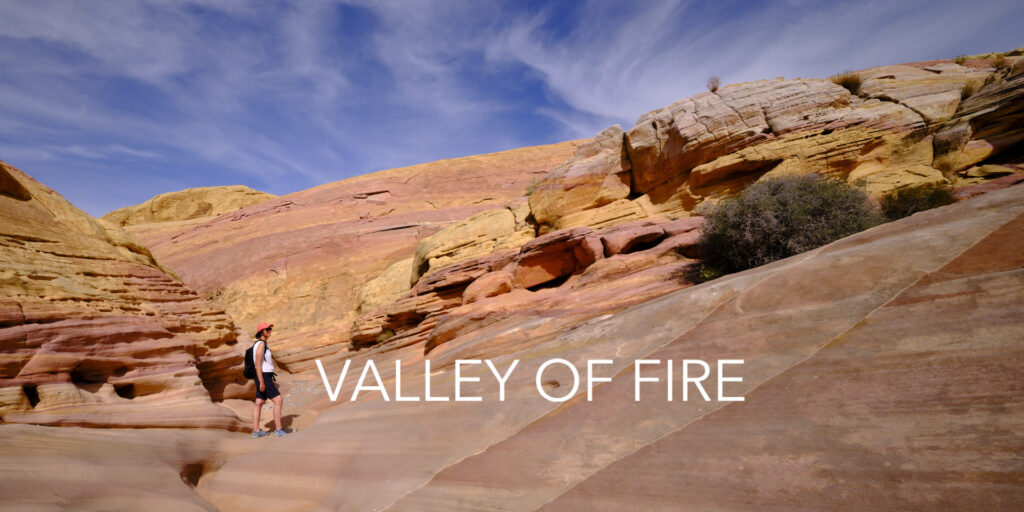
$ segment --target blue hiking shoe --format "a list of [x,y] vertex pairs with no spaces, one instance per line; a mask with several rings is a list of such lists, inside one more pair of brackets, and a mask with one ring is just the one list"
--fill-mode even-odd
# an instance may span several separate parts
[[288,432],[282,429],[283,430],[275,430],[273,433],[274,436],[279,437],[286,435]]
[[252,438],[259,438],[264,437],[270,435],[270,433],[262,430],[258,430],[260,431],[256,431],[252,432]]

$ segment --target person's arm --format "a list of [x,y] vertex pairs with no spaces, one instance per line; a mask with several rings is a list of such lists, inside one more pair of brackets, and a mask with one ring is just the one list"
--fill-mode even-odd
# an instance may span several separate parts
[[259,392],[265,392],[266,388],[263,375],[262,366],[263,359],[264,357],[266,344],[265,342],[258,345],[254,352],[254,363],[256,367],[256,372],[259,385]]

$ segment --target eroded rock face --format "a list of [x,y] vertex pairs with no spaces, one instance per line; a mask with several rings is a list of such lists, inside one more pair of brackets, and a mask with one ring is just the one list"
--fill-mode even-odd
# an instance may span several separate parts
[[[1020,384],[1024,379],[1024,353],[1018,337],[1024,325],[1024,193],[1013,187],[886,224],[801,255],[685,289],[645,295],[672,282],[669,264],[611,279],[650,258],[649,249],[605,258],[588,266],[609,276],[583,285],[583,274],[555,288],[517,289],[454,308],[436,324],[437,346],[430,352],[432,396],[453,396],[453,364],[460,359],[491,359],[501,371],[520,359],[501,400],[487,367],[463,367],[463,376],[481,377],[481,384],[462,389],[483,402],[385,402],[375,393],[327,408],[312,427],[250,456],[230,461],[203,483],[203,496],[232,511],[274,499],[311,508],[403,510],[568,510],[677,509],[680,503],[741,510],[835,508],[837,496],[856,509],[891,506],[907,510],[929,508],[938,501],[959,509],[1015,509],[1021,502],[1015,479],[1022,469],[1013,454],[1022,446]],[[666,401],[664,382],[642,384],[642,400],[634,400],[636,359],[681,360],[743,359],[742,381],[727,387],[727,394],[745,397],[745,402],[706,402],[692,390],[689,401],[681,401],[681,372],[674,373],[675,399]],[[582,387],[576,399],[557,404],[539,398],[534,377],[540,362],[563,357],[585,372],[586,360],[611,359],[597,371],[614,379],[597,385],[591,402]],[[353,354],[353,368],[372,358],[393,390],[396,359],[401,361],[403,395],[424,396],[422,345],[384,345]],[[569,372],[550,371],[542,385],[558,396],[572,387]],[[252,488],[250,482],[278,466],[281,484]],[[643,368],[644,376],[663,376],[663,366]],[[348,380],[340,396],[350,396],[355,383]],[[617,307],[641,295],[627,310]]]
[[230,410],[211,402],[211,395],[219,399],[242,390],[239,346],[233,322],[224,312],[163,271],[145,248],[119,227],[91,218],[48,188],[10,166],[0,163],[0,181],[4,188],[0,201],[0,336],[0,414],[4,422],[113,427],[195,427],[241,429],[244,423]]
[[1024,125],[1021,121],[1024,116],[1024,60],[1019,60],[1016,65],[995,75],[995,80],[979,89],[960,104],[953,119],[943,125],[935,137],[936,166],[949,174],[960,172],[1012,148],[1024,141]]
[[554,170],[537,185],[529,200],[530,209],[536,221],[544,225],[551,225],[556,220],[570,213],[596,208],[615,201],[627,198],[630,192],[630,163],[625,154],[622,129],[616,125],[603,131],[592,140],[578,147],[572,158]]
[[119,209],[106,214],[102,218],[109,222],[122,226],[160,222],[182,221],[215,216],[230,212],[258,203],[275,198],[272,194],[254,190],[245,185],[194,188],[157,195],[144,203]]
[[[487,210],[500,210],[502,232],[523,239],[534,232],[525,219],[529,212],[522,206],[525,191],[533,178],[544,175],[571,156],[579,141],[558,144],[448,160],[368,174],[277,198],[212,218],[180,222],[131,225],[127,227],[189,286],[224,308],[241,328],[252,334],[258,321],[275,323],[275,357],[295,372],[311,368],[313,358],[345,358],[353,321],[361,311],[370,312],[408,290],[415,269],[411,265],[403,287],[399,261],[414,257],[418,242]],[[493,250],[498,245],[486,243],[483,237],[475,253],[456,240],[432,258],[448,262]]]
[[483,211],[466,220],[446,227],[434,234],[418,242],[413,263],[413,281],[433,270],[476,256],[485,255],[509,247],[518,247],[535,237],[534,229],[528,226],[517,227],[516,217],[510,208]]
[[812,172],[863,183],[869,193],[877,195],[897,188],[951,182],[954,173],[1005,151],[1022,139],[1018,66],[999,70],[974,64],[963,66],[946,61],[911,65],[884,66],[856,72],[863,82],[857,95],[827,80],[779,79],[727,85],[714,92],[701,93],[641,116],[633,127],[623,131],[616,126],[605,130],[590,144],[540,182],[529,203],[541,233],[573,227],[603,227],[650,218],[672,219],[685,216],[707,198],[736,194],[753,181],[771,176]]
[[[426,354],[455,338],[515,318],[547,310],[571,310],[578,304],[588,304],[562,321],[551,324],[565,327],[565,322],[579,322],[618,310],[642,300],[692,284],[692,270],[702,218],[692,217],[670,222],[645,221],[598,230],[583,227],[554,231],[538,237],[517,248],[510,248],[440,268],[423,277],[407,295],[375,311],[361,315],[354,321],[350,339],[354,350],[377,346],[380,351],[421,344]],[[626,291],[631,284],[639,289]]]

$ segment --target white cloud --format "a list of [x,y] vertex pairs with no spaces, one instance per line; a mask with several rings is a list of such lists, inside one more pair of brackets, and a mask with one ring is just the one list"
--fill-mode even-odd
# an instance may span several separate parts
[[[259,0],[142,0],[115,2],[43,1],[0,3],[0,63],[6,78],[0,82],[0,158],[39,166],[52,176],[83,163],[100,173],[106,168],[148,183],[179,183],[182,188],[224,176],[252,178],[248,184],[280,193],[371,170],[536,143],[591,136],[614,122],[628,127],[639,114],[701,91],[709,74],[720,75],[725,83],[784,75],[825,76],[841,69],[994,49],[1012,39],[1021,8],[1017,3],[976,1],[970,6],[926,1],[821,3],[792,0],[786,4],[669,1],[657,2],[588,1],[581,4],[553,4],[537,13],[517,2],[320,0],[273,2]],[[500,87],[494,80],[517,82],[523,87]],[[77,176],[66,181],[87,186],[90,180]],[[148,177],[136,168],[165,169]],[[119,202],[130,193],[128,185],[118,193]],[[189,164],[179,174],[165,171]],[[548,96],[536,92],[540,83]]]
[[[744,4],[745,9],[731,14],[708,7],[713,4],[675,1],[636,3],[636,12],[626,18],[609,14],[623,3],[592,0],[580,7],[581,17],[573,26],[568,37],[556,38],[545,25],[553,21],[547,12],[518,20],[488,44],[490,59],[518,61],[541,72],[551,90],[574,108],[604,118],[631,121],[643,113],[702,91],[708,75],[720,75],[726,83],[786,76],[825,77],[844,68],[863,67],[923,58],[951,58],[950,50],[960,53],[996,22],[1016,19],[1023,9],[1011,2],[974,2],[970,8],[957,4],[918,0],[914,2],[792,2],[788,10],[776,4]],[[569,122],[579,136],[596,133],[600,126]]]

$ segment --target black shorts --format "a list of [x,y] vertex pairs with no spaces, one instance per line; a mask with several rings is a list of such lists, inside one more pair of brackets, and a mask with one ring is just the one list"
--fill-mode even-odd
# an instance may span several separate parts
[[253,379],[256,385],[257,397],[264,400],[269,400],[281,395],[276,385],[274,373],[264,372],[263,377],[265,385],[265,391],[261,392],[259,389],[259,379],[255,378]]

